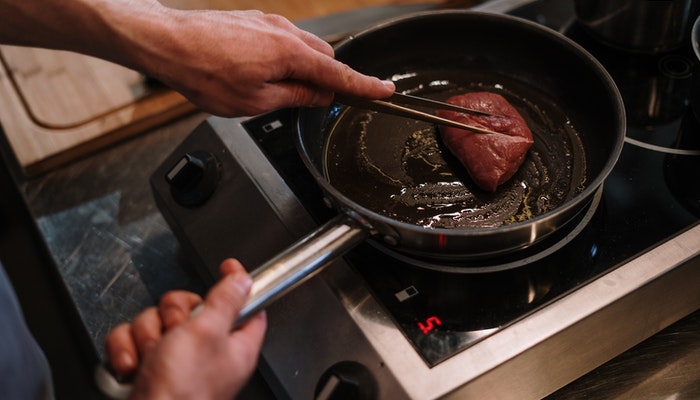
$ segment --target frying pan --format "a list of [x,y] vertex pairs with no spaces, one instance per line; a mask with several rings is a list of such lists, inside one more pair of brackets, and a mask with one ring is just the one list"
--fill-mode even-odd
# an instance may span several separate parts
[[519,172],[494,193],[484,193],[471,184],[465,172],[440,144],[435,125],[335,104],[325,107],[299,109],[297,117],[297,143],[302,160],[324,193],[324,201],[340,214],[252,273],[254,281],[250,299],[242,311],[239,322],[248,317],[366,239],[385,251],[448,264],[478,265],[478,261],[532,246],[567,224],[586,208],[615,164],[624,142],[625,116],[621,97],[610,75],[590,54],[560,33],[516,17],[468,11],[449,10],[418,13],[385,22],[346,39],[336,46],[336,58],[363,73],[394,80],[399,91],[443,100],[452,95],[472,91],[494,91],[504,96],[523,114],[536,140]]

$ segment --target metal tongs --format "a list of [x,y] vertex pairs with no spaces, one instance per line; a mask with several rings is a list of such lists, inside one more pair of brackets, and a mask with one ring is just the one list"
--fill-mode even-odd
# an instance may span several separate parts
[[427,112],[422,111],[406,106],[416,106],[437,109],[448,110],[466,113],[489,116],[498,116],[487,112],[463,107],[436,100],[410,95],[395,93],[391,96],[387,98],[379,100],[373,100],[344,94],[336,93],[335,98],[336,102],[346,105],[424,121],[452,127],[464,129],[485,134],[498,134],[498,132],[475,126],[465,124],[431,114]]

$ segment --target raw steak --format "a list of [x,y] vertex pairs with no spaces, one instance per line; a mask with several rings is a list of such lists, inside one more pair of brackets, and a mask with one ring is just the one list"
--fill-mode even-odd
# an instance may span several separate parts
[[525,121],[515,108],[504,98],[498,94],[487,92],[473,92],[448,98],[448,103],[491,113],[498,116],[487,116],[443,110],[439,110],[435,113],[441,117],[499,132],[499,134],[486,134],[445,126],[439,126],[442,139],[447,148],[457,157],[466,168],[473,181],[482,189],[493,192],[498,186],[512,177],[523,162],[527,152],[533,143],[532,134]]

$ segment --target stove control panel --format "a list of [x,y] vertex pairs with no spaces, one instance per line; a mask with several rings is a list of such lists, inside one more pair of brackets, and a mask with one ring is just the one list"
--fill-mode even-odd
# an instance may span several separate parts
[[315,400],[339,400],[343,399],[364,400],[372,400],[377,398],[376,382],[370,371],[360,363],[348,361],[344,361],[336,364],[329,368],[322,376],[316,388],[315,395]]

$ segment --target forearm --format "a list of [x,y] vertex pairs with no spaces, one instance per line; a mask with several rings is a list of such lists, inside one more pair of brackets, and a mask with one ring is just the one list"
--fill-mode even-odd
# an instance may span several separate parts
[[301,30],[285,18],[256,11],[177,10],[163,6],[156,0],[0,0],[0,43],[66,50],[101,58],[147,74],[181,93],[196,105],[211,113],[226,117],[257,114],[278,108],[305,105],[319,106],[331,103],[334,91],[374,98],[387,97],[394,91],[394,84],[366,76],[333,59],[334,53],[329,44],[312,34]]
[[140,61],[143,57],[134,44],[149,34],[148,29],[155,29],[157,24],[162,24],[165,9],[155,0],[0,0],[0,13],[2,21],[0,25],[0,43],[71,51],[101,58],[137,69],[141,68]]

